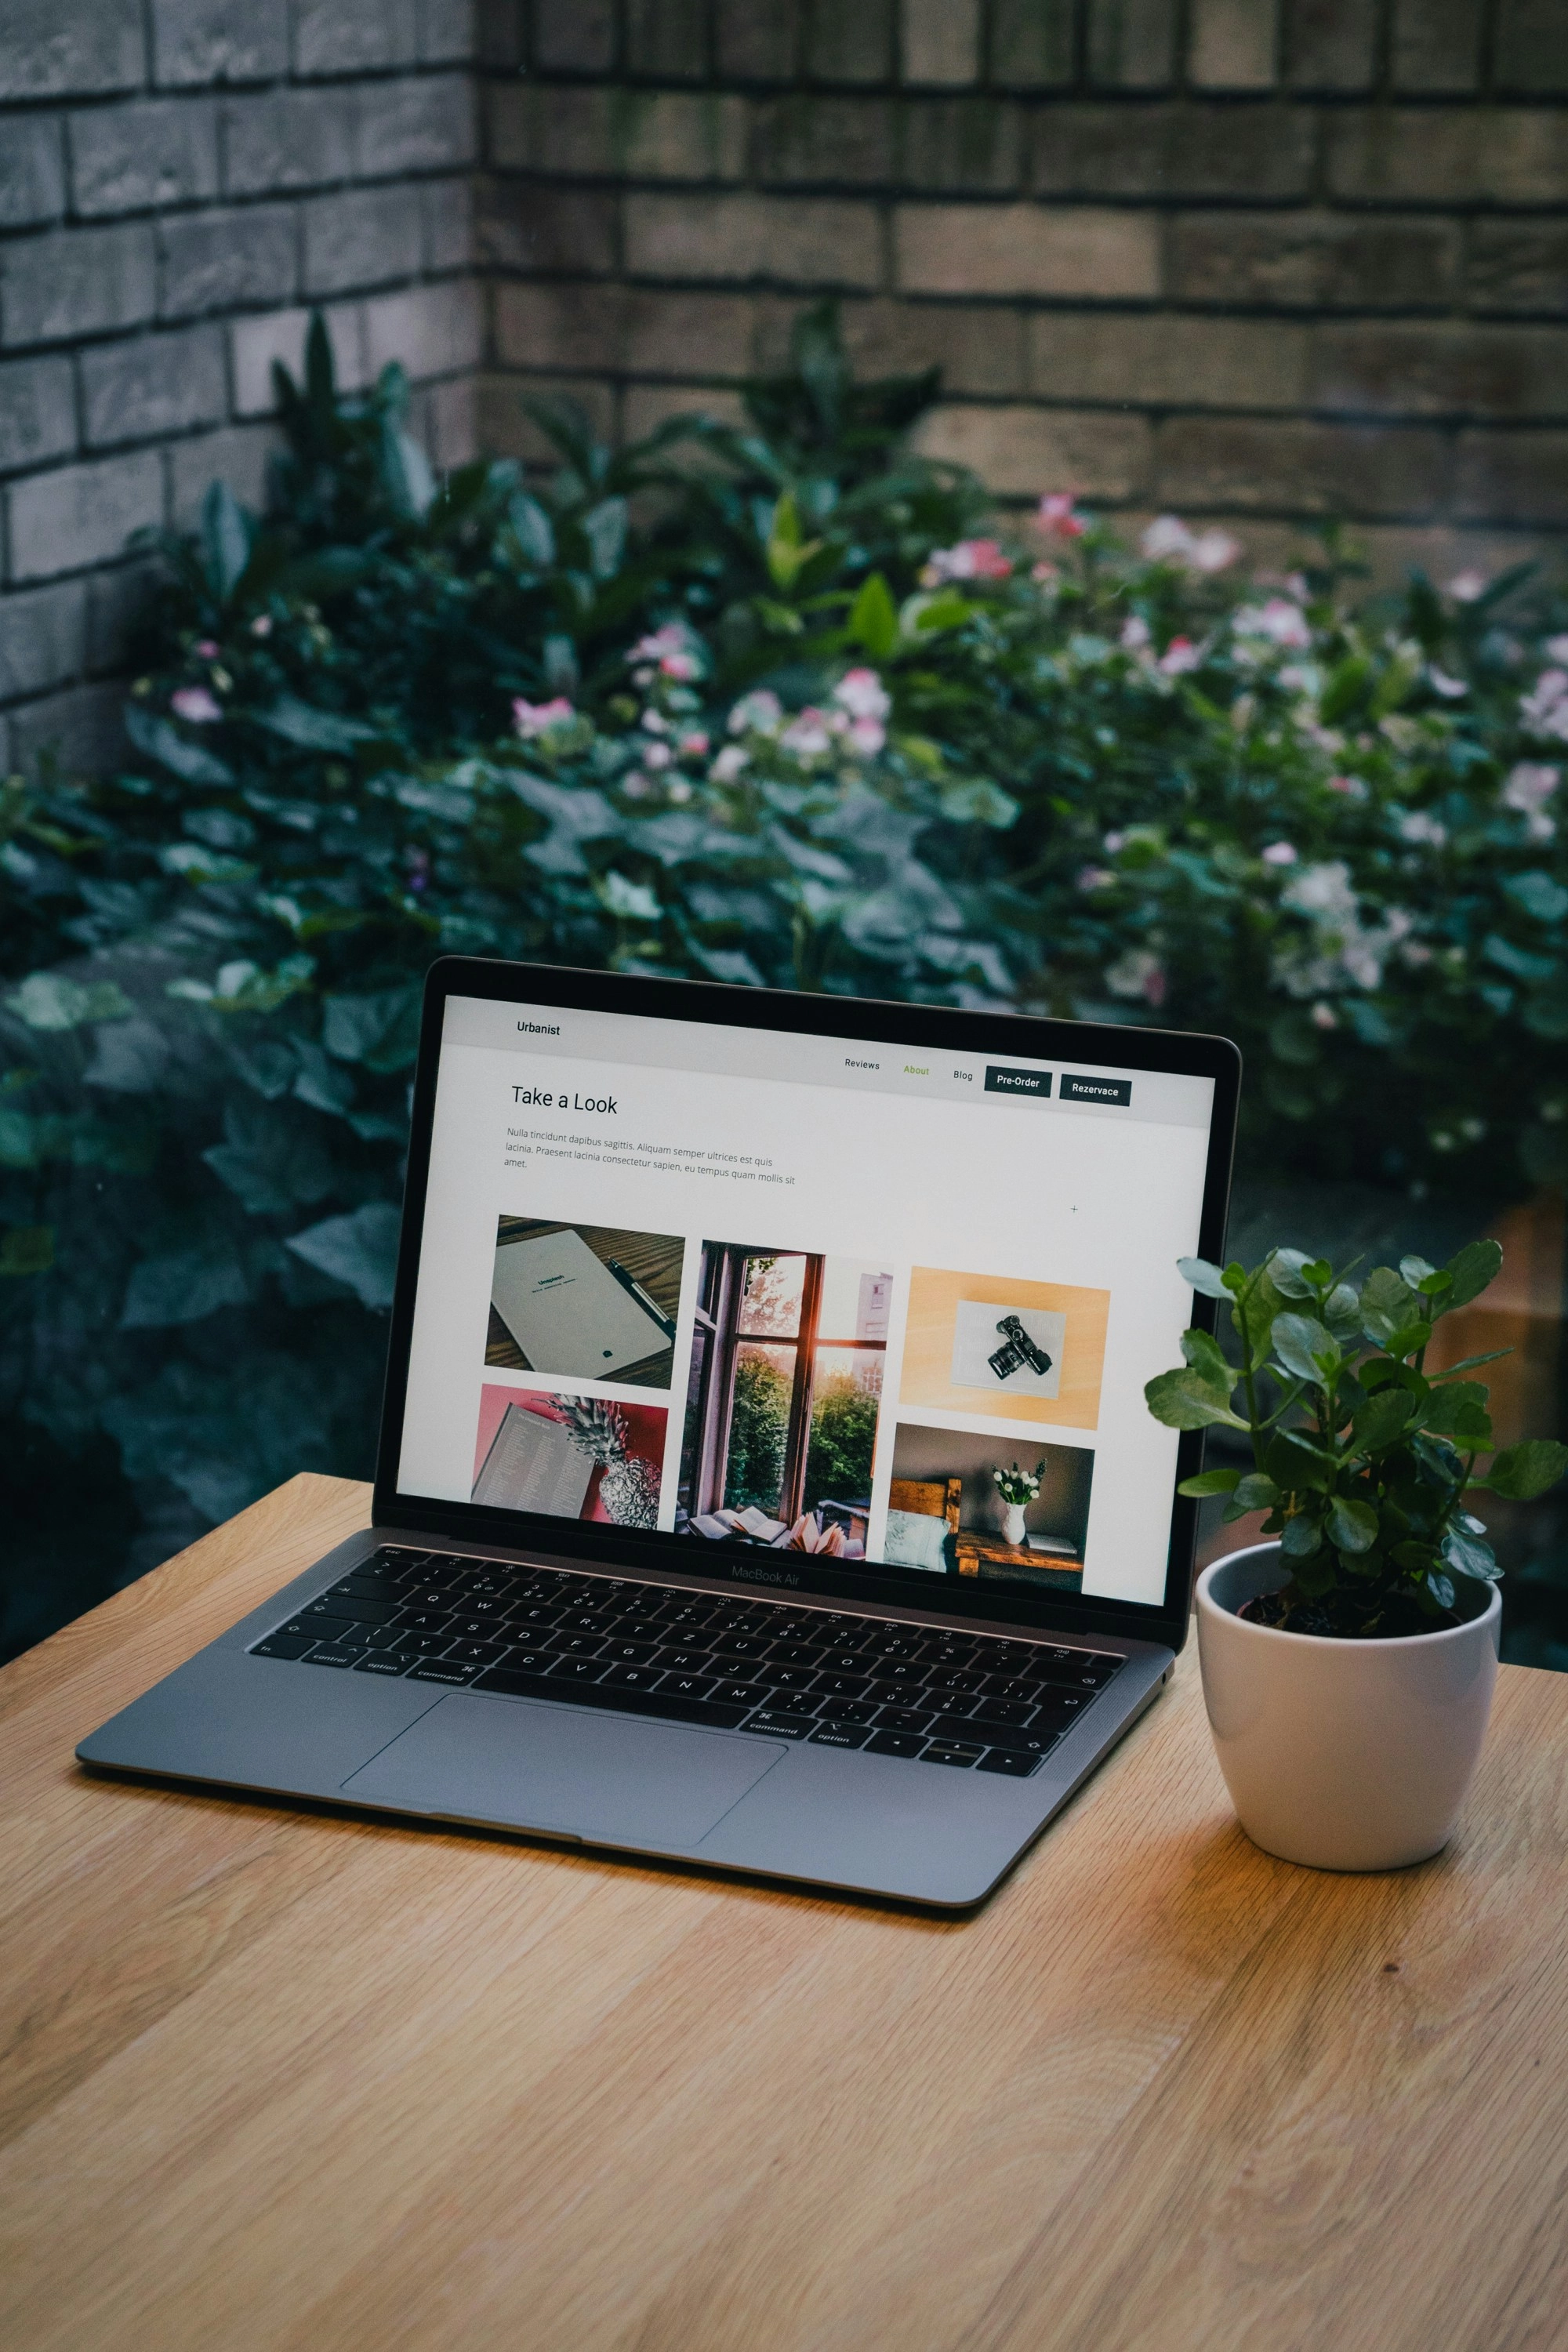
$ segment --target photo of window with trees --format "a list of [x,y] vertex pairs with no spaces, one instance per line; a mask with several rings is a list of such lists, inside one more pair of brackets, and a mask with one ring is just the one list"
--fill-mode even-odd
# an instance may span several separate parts
[[852,1558],[864,1558],[875,1442],[881,1402],[892,1276],[876,1265],[850,1259],[707,1242],[701,1255],[677,1517],[677,1531]]

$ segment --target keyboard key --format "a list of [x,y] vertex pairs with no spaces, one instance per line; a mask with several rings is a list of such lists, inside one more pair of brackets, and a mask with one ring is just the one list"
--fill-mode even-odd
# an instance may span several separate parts
[[652,1689],[665,1679],[656,1669],[634,1664],[612,1664],[603,1677],[605,1686],[624,1689]]
[[267,1637],[253,1646],[249,1654],[264,1657],[293,1661],[301,1658],[313,1644],[313,1637],[306,1634],[292,1635],[283,1633]]
[[487,1641],[458,1642],[449,1647],[445,1655],[453,1662],[485,1666],[500,1664],[507,1654],[506,1645],[502,1643]]
[[355,1664],[361,1653],[354,1649],[345,1648],[331,1643],[318,1643],[305,1654],[302,1662],[317,1665],[347,1670]]
[[765,1685],[718,1678],[714,1684],[712,1696],[716,1701],[728,1706],[742,1706],[749,1709],[768,1704],[772,1696]]
[[666,1674],[661,1687],[671,1696],[686,1699],[703,1700],[710,1698],[716,1693],[717,1685],[715,1678],[710,1676]]
[[820,1678],[816,1688],[823,1695],[829,1697],[851,1699],[866,1699],[873,1686],[866,1678],[853,1675],[830,1675]]
[[278,1631],[289,1639],[302,1638],[311,1643],[321,1643],[351,1632],[348,1620],[301,1613],[291,1619]]
[[410,1667],[405,1678],[409,1680],[462,1686],[468,1685],[480,1670],[473,1665],[442,1659],[423,1661]]
[[657,1652],[654,1663],[666,1671],[682,1674],[700,1673],[706,1670],[712,1671],[709,1654],[701,1648],[686,1645],[676,1647],[660,1647]]
[[922,1737],[879,1728],[866,1744],[866,1752],[910,1759],[919,1758],[926,1744]]
[[510,1648],[499,1662],[513,1671],[543,1674],[553,1662],[555,1654],[533,1643]]
[[974,1712],[976,1719],[990,1724],[1020,1726],[1030,1722],[1036,1710],[1028,1702],[1016,1700],[984,1699]]
[[595,1683],[601,1680],[606,1670],[605,1662],[591,1657],[558,1656],[552,1662],[549,1671],[551,1679],[569,1683]]
[[979,1770],[1017,1777],[1028,1777],[1038,1769],[1043,1758],[1014,1750],[992,1748],[979,1759],[976,1767]]
[[985,1676],[977,1672],[954,1669],[938,1669],[927,1673],[924,1685],[930,1690],[957,1696],[965,1695],[977,1696],[987,1686]]
[[729,1729],[740,1727],[750,1709],[684,1697],[664,1686],[655,1691],[639,1691],[571,1683],[514,1673],[504,1667],[486,1670],[478,1676],[474,1688],[510,1696],[530,1697]]
[[458,1640],[468,1642],[495,1641],[504,1633],[504,1621],[495,1614],[459,1614],[451,1621],[451,1632]]
[[934,1720],[931,1714],[903,1706],[883,1706],[875,1719],[879,1729],[903,1734],[923,1734]]
[[935,1716],[930,1726],[931,1737],[942,1740],[956,1740],[962,1743],[984,1742],[987,1735],[980,1730],[967,1714],[945,1711]]
[[925,1747],[921,1760],[961,1768],[971,1768],[978,1762],[983,1752],[979,1747],[933,1740]]
[[410,1634],[443,1634],[449,1638],[447,1632],[453,1622],[450,1612],[443,1610],[422,1609],[405,1612],[397,1622],[403,1631]]
[[407,1655],[394,1652],[372,1650],[362,1654],[355,1660],[354,1671],[394,1676],[404,1675],[413,1662]]
[[818,1678],[810,1668],[795,1665],[781,1664],[775,1653],[770,1653],[764,1662],[766,1681],[774,1690],[805,1690],[813,1687]]
[[449,1637],[446,1633],[412,1632],[405,1634],[397,1645],[399,1653],[420,1656],[438,1655],[448,1646]]
[[926,1679],[926,1670],[921,1663],[911,1657],[880,1657],[867,1663],[866,1671],[873,1674],[878,1684],[894,1684],[903,1686],[920,1686]]
[[650,1643],[622,1639],[610,1641],[604,1653],[614,1664],[642,1666],[649,1666],[657,1654],[657,1645]]
[[756,1711],[746,1722],[744,1729],[793,1740],[807,1739],[816,1727],[814,1718],[764,1708]]
[[395,1602],[400,1596],[400,1588],[394,1579],[363,1570],[357,1570],[331,1588],[328,1597],[381,1600]]
[[358,1599],[337,1592],[310,1604],[304,1613],[310,1618],[329,1617],[358,1623],[372,1624],[390,1622],[398,1612],[398,1603],[393,1599],[377,1600]]
[[858,1749],[865,1746],[872,1735],[866,1727],[838,1724],[815,1725],[810,1734],[811,1742],[840,1748]]
[[823,1699],[816,1711],[819,1720],[869,1726],[879,1722],[880,1710],[873,1704],[862,1699],[828,1696]]
[[819,1655],[818,1647],[803,1640],[774,1642],[768,1650],[769,1664],[800,1669],[808,1673],[814,1670]]
[[1024,1729],[1006,1729],[975,1724],[970,1727],[972,1738],[984,1738],[992,1748],[1039,1756],[1048,1753],[1064,1735],[1058,1727],[1035,1725]]

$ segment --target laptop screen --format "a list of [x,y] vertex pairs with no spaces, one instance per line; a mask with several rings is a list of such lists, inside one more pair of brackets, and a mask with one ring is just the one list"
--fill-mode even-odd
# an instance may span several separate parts
[[[1159,1606],[1165,1598],[1179,1440],[1147,1413],[1143,1384],[1172,1363],[1193,1302],[1175,1261],[1199,1248],[1216,1080],[1173,1068],[936,1047],[448,994],[441,1026],[395,1485],[400,1497],[506,1513],[512,1542],[519,1515],[677,1539],[675,1564],[831,1588],[838,1577],[889,1577],[954,1608],[980,1591]],[[1062,1026],[1050,1034],[1113,1048],[1115,1031]]]

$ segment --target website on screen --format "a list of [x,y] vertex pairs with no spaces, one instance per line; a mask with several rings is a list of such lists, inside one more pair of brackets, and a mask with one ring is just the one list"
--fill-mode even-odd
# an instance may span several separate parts
[[[692,1544],[813,1556],[813,1581],[835,1562],[1156,1604],[1163,1596],[1178,1439],[1146,1413],[1143,1383],[1172,1362],[1191,1301],[1175,1260],[1196,1250],[1213,1104],[1211,1079],[452,998],[445,1014],[398,1482],[402,1493],[675,1534]],[[770,1582],[787,1559],[757,1562]]]

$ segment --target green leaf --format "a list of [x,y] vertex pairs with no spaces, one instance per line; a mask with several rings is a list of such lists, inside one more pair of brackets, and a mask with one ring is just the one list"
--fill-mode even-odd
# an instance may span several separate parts
[[1496,1581],[1501,1572],[1489,1545],[1457,1528],[1450,1528],[1443,1538],[1440,1548],[1444,1559],[1458,1573],[1487,1582]]
[[1515,1351],[1510,1347],[1488,1351],[1464,1359],[1441,1372],[1431,1376],[1435,1384],[1439,1381],[1446,1382],[1458,1375],[1505,1357]]
[[870,574],[863,583],[850,609],[846,626],[848,636],[862,646],[874,661],[886,662],[897,645],[899,634],[898,612],[885,576],[879,571]]
[[1486,1384],[1457,1380],[1435,1389],[1421,1411],[1420,1424],[1432,1433],[1469,1438],[1478,1418],[1486,1422],[1489,1393]]
[[1298,1299],[1311,1298],[1314,1295],[1312,1286],[1307,1278],[1305,1269],[1313,1263],[1303,1251],[1293,1249],[1276,1249],[1268,1261],[1268,1273],[1276,1287],[1283,1297]]
[[1276,1353],[1289,1372],[1321,1386],[1337,1371],[1343,1360],[1340,1346],[1324,1326],[1313,1317],[1283,1313],[1273,1319],[1271,1337]]
[[1532,1500],[1557,1483],[1568,1468],[1568,1447],[1554,1440],[1528,1440],[1496,1454],[1485,1475],[1470,1482],[1514,1501]]
[[134,1012],[131,1002],[114,982],[79,982],[58,972],[37,972],[28,975],[5,1001],[7,1009],[16,1014],[31,1030],[46,1033],[65,1032],[91,1023],[125,1019]]
[[1349,1283],[1339,1283],[1331,1292],[1325,1303],[1322,1320],[1342,1348],[1349,1349],[1360,1339],[1362,1331],[1360,1297],[1356,1288]]
[[658,922],[662,910],[658,895],[646,885],[635,882],[612,868],[601,877],[598,886],[599,896],[609,911],[618,919],[643,923]]
[[1144,1395],[1150,1412],[1162,1424],[1180,1430],[1194,1430],[1220,1424],[1245,1431],[1248,1424],[1230,1409],[1227,1394],[1207,1383],[1189,1367],[1162,1374],[1145,1385]]
[[1441,1609],[1451,1610],[1455,1604],[1455,1590],[1451,1580],[1435,1569],[1427,1569],[1426,1575],[1426,1589]]
[[323,1001],[322,1043],[327,1053],[338,1061],[360,1063],[375,1072],[389,1073],[409,1066],[415,1059],[418,1043],[421,992],[413,985],[359,995],[332,995]]
[[1394,1332],[1385,1343],[1388,1354],[1401,1361],[1422,1353],[1431,1339],[1431,1324],[1426,1320],[1418,1319],[1407,1323]]
[[210,591],[218,605],[226,605],[247,567],[251,550],[250,526],[227,483],[214,479],[204,496],[201,511],[201,538],[204,568]]
[[1177,1267],[1184,1280],[1194,1290],[1205,1296],[1222,1300],[1231,1297],[1232,1286],[1227,1284],[1225,1273],[1211,1262],[1196,1257],[1184,1257],[1177,1260]]
[[49,1271],[55,1262],[54,1226],[41,1225],[7,1227],[0,1235],[0,1276],[20,1276]]
[[257,723],[270,732],[301,749],[341,753],[353,751],[359,743],[375,739],[377,730],[342,713],[321,710],[289,693],[284,693],[267,709],[254,713]]
[[581,518],[580,527],[588,544],[590,562],[595,578],[603,582],[614,578],[624,559],[629,522],[629,511],[626,499],[616,496],[601,500]]
[[125,705],[123,719],[126,734],[134,746],[185,782],[203,786],[232,787],[236,781],[233,771],[215,754],[181,734],[168,719],[154,716],[134,702]]
[[1441,1312],[1447,1312],[1470,1302],[1489,1286],[1501,1268],[1503,1255],[1501,1247],[1495,1240],[1484,1239],[1467,1244],[1448,1263],[1447,1270],[1451,1278],[1451,1286],[1444,1298]]
[[1384,1345],[1410,1321],[1417,1305],[1415,1295],[1398,1274],[1387,1267],[1378,1267],[1369,1274],[1361,1288],[1362,1326],[1368,1338],[1376,1344]]
[[208,1148],[201,1156],[250,1215],[288,1214],[299,1205],[321,1201],[331,1188],[334,1171],[326,1148],[296,1112],[292,1117],[252,1098],[241,1097],[230,1101],[224,1113],[225,1142]]
[[1558,922],[1568,911],[1568,888],[1543,870],[1533,869],[1505,878],[1502,887],[1531,918],[1544,924]]
[[508,520],[521,552],[533,568],[543,569],[554,564],[556,555],[554,533],[548,515],[539,502],[526,492],[519,490],[511,499],[508,508]]
[[237,1247],[226,1235],[216,1235],[205,1243],[185,1249],[152,1255],[136,1264],[131,1275],[121,1320],[122,1329],[169,1328],[200,1320],[219,1310],[244,1305],[251,1289]]
[[1363,1454],[1378,1454],[1396,1442],[1405,1432],[1413,1413],[1414,1401],[1403,1387],[1394,1386],[1379,1388],[1355,1413],[1351,1428],[1355,1450]]
[[1187,1498],[1201,1498],[1221,1494],[1232,1494],[1239,1484],[1241,1474],[1234,1468],[1218,1468],[1203,1472],[1180,1483],[1178,1492]]
[[1263,1473],[1254,1471],[1240,1478],[1235,1489],[1235,1502],[1246,1512],[1274,1508],[1280,1499],[1280,1491],[1274,1479]]
[[1411,1255],[1401,1258],[1399,1269],[1400,1276],[1408,1287],[1414,1291],[1419,1291],[1425,1281],[1432,1276],[1436,1270],[1428,1262],[1417,1255]]
[[400,1222],[399,1211],[389,1202],[370,1202],[350,1214],[327,1219],[289,1238],[286,1245],[304,1261],[352,1289],[368,1309],[381,1309],[390,1307],[394,1290]]
[[1369,1549],[1377,1539],[1379,1521],[1376,1510],[1367,1503],[1342,1496],[1331,1500],[1328,1516],[1328,1531],[1332,1541],[1342,1553],[1360,1554]]
[[1286,1556],[1293,1560],[1309,1559],[1320,1550],[1321,1544],[1321,1531],[1315,1520],[1304,1513],[1298,1513],[1288,1518],[1281,1535],[1281,1549]]
[[1182,1334],[1181,1346],[1184,1360],[1205,1382],[1228,1399],[1238,1381],[1239,1373],[1227,1360],[1214,1336],[1200,1329],[1190,1328]]

